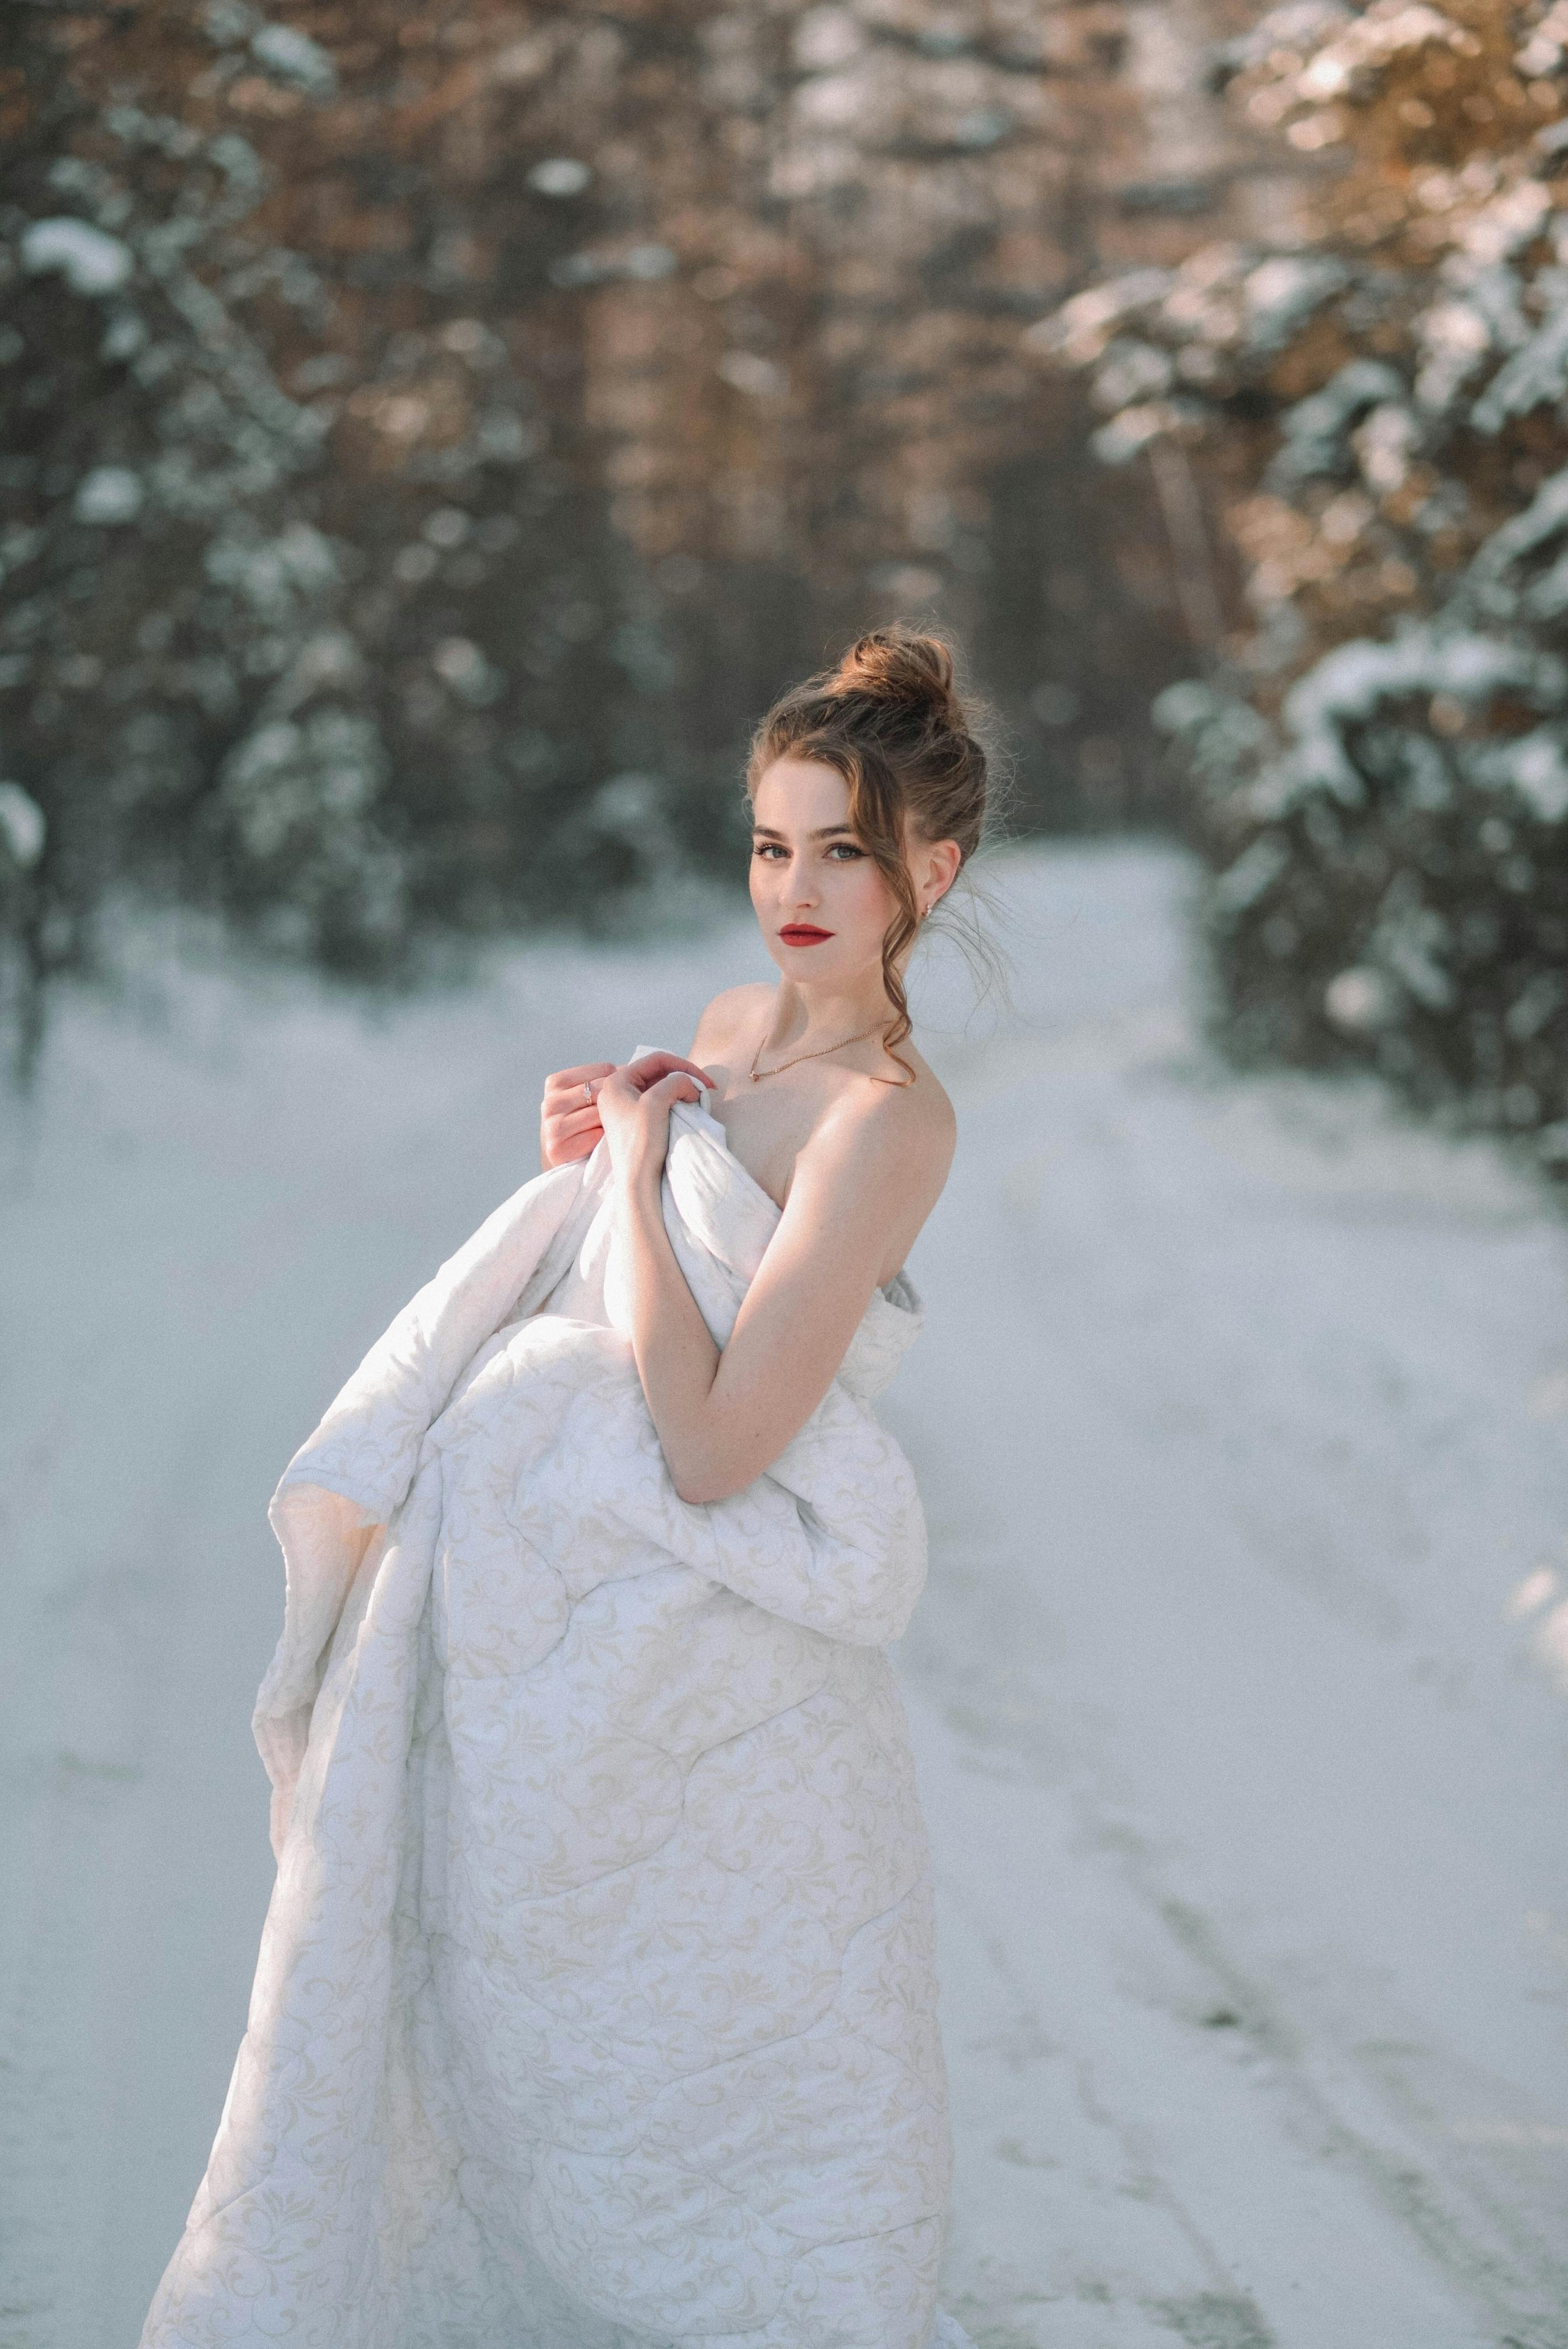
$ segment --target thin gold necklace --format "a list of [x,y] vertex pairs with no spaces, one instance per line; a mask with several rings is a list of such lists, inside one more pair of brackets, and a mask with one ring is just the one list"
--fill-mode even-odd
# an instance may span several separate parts
[[796,1055],[774,1068],[760,1071],[757,1065],[767,1044],[766,1037],[759,1042],[748,1074],[752,1083],[783,1071],[809,1059],[824,1056],[859,1041],[865,1040],[885,1026],[885,1020],[880,1020],[857,1034],[830,1045]]

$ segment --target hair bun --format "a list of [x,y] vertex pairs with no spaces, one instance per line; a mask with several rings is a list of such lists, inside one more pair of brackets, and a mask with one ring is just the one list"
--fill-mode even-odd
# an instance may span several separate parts
[[954,657],[948,644],[937,637],[895,626],[865,633],[850,647],[831,678],[830,690],[836,694],[860,694],[881,702],[924,711],[934,723],[963,729],[965,719],[955,691]]

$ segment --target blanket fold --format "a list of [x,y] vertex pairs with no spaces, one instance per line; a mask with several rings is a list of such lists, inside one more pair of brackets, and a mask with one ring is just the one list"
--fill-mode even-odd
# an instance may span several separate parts
[[[423,1288],[364,1360],[284,1473],[270,1511],[286,1562],[285,1628],[255,1710],[280,1863],[249,2019],[210,2168],[144,2333],[144,2349],[276,2342],[305,2349],[926,2349],[948,2188],[944,2086],[935,2028],[929,1870],[901,1708],[882,1648],[906,1623],[924,1577],[924,1527],[910,1468],[871,1408],[920,1323],[905,1281],[875,1296],[832,1389],[769,1474],[729,1501],[695,1508],[675,1495],[643,1396],[620,1304],[605,1151],[523,1185]],[[722,1345],[779,1216],[698,1105],[676,1109],[663,1193],[666,1228],[705,1319]]]

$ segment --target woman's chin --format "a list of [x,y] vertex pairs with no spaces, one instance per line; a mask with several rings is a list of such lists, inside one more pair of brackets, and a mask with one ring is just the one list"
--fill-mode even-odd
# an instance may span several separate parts
[[783,975],[791,979],[808,985],[831,984],[840,987],[862,967],[839,950],[837,940],[826,940],[820,944],[793,944],[777,937],[769,941],[769,954]]

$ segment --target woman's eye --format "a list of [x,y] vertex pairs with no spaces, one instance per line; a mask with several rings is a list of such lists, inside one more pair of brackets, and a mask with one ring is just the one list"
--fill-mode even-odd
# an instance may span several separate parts
[[770,861],[785,855],[786,852],[780,843],[766,842],[753,842],[753,854],[758,858]]
[[834,843],[828,852],[830,858],[836,858],[841,861],[858,860],[863,856],[864,853],[859,846],[848,842]]

